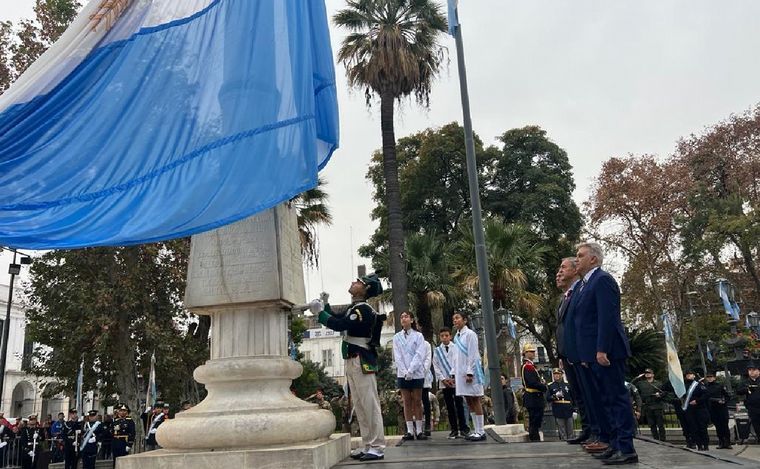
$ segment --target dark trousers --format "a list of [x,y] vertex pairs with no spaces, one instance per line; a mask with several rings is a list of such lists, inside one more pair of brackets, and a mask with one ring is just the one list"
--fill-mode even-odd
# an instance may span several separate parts
[[726,404],[721,404],[717,402],[711,402],[709,407],[710,419],[715,426],[720,446],[727,446],[731,444],[731,437],[728,424],[729,420],[729,412]]
[[565,374],[572,393],[573,400],[578,410],[581,420],[582,425],[581,432],[582,430],[581,436],[585,438],[590,437],[592,433],[590,420],[585,405],[583,393],[580,386],[577,369],[575,365],[570,365],[563,359],[565,365]]
[[452,431],[455,430],[466,434],[470,430],[465,417],[463,397],[457,396],[455,388],[442,388],[442,392],[447,410],[449,424]]
[[431,405],[429,397],[430,388],[423,388],[422,393],[422,399],[424,419],[425,431],[431,431]]
[[748,415],[754,431],[755,435],[756,441],[760,441],[760,410],[748,409]]
[[98,453],[98,459],[104,460],[111,459],[112,455],[112,441],[103,441]]
[[79,459],[79,455],[73,446],[65,446],[64,451],[64,465],[65,469],[76,469],[78,464]]
[[529,421],[529,441],[540,441],[540,436],[539,432],[542,425],[544,411],[544,407],[527,407],[526,409],[528,413]]
[[664,413],[663,409],[652,409],[646,408],[645,413],[647,421],[651,430],[652,438],[662,441],[666,441],[666,434],[664,422]]
[[709,437],[707,429],[709,421],[709,414],[706,408],[689,406],[685,412],[686,418],[689,422],[689,426],[693,430],[692,437],[692,444],[695,444],[700,449],[709,447]]
[[82,469],[95,469],[95,466],[97,457],[97,453],[85,453],[81,455],[82,463]]
[[602,366],[597,363],[590,364],[595,385],[601,392],[597,396],[601,397],[601,401],[604,415],[608,422],[610,431],[609,435],[610,445],[624,454],[630,454],[635,452],[633,442],[636,426],[631,406],[631,400],[629,392],[625,385],[625,359],[621,360],[612,360],[609,366]]
[[606,443],[610,443],[610,427],[600,397],[601,389],[596,385],[596,381],[591,370],[591,366],[584,366],[581,364],[576,364],[575,366],[584,401],[589,418],[592,435],[600,441]]
[[691,427],[691,424],[685,413],[682,408],[682,404],[677,400],[673,401],[673,406],[678,420],[681,426],[683,435],[686,440],[688,445],[692,445],[694,431]]

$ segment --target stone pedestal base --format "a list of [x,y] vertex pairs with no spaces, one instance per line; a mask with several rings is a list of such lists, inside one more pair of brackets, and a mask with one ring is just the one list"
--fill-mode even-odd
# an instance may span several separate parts
[[510,443],[521,442],[525,442],[529,441],[529,437],[528,432],[526,432],[522,424],[509,424],[505,425],[487,425],[485,428],[493,430],[498,435],[506,442]]
[[212,469],[235,468],[272,469],[329,469],[350,455],[350,436],[346,434],[332,434],[328,440],[289,446],[273,447],[260,449],[192,452],[181,452],[166,450],[158,450],[117,459],[116,469]]

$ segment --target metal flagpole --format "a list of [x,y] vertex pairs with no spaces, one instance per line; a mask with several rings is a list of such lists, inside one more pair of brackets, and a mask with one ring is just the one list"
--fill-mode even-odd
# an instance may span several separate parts
[[456,45],[461,97],[465,130],[466,158],[473,222],[473,228],[482,312],[485,324],[485,334],[490,381],[495,423],[500,426],[506,424],[506,415],[503,395],[500,384],[500,364],[499,359],[491,290],[480,201],[478,176],[475,155],[475,151],[465,64],[461,25],[458,21],[458,13],[453,0],[449,0],[450,11],[453,5],[454,15],[449,17],[450,31],[453,26]]

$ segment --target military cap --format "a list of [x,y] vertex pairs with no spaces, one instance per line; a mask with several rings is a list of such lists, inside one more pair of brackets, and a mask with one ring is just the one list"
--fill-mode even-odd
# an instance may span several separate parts
[[78,413],[78,409],[74,408],[70,408],[68,412],[71,414],[72,413]]
[[536,352],[537,350],[534,344],[530,343],[527,343],[522,346],[522,353],[524,354],[527,352],[531,351]]
[[28,416],[28,420],[37,420],[37,414],[32,414]]
[[96,416],[98,414],[98,410],[93,410],[95,409],[88,411],[88,415],[91,416]]
[[162,408],[164,406],[164,402],[162,401],[156,401],[153,407],[154,411],[156,409]]
[[758,366],[757,362],[753,361],[755,360],[750,360],[747,364],[747,369],[760,369],[760,366]]
[[552,371],[553,374],[563,374],[563,370],[559,368],[554,368]]
[[689,369],[683,374],[687,375],[691,374],[693,375],[698,376],[698,373],[694,370],[693,369]]
[[170,408],[170,404],[168,403],[164,403],[163,406],[163,408],[167,409]]
[[644,373],[649,373],[654,374],[653,369],[649,368],[646,368],[644,371]]
[[125,410],[128,412],[130,412],[130,410],[129,406],[125,403],[121,403],[117,406],[116,410]]
[[708,370],[705,375],[705,377],[715,377],[715,372],[711,370]]
[[380,295],[383,291],[383,289],[379,277],[374,273],[357,278],[357,280],[364,284],[367,288],[366,293],[366,298],[368,299]]

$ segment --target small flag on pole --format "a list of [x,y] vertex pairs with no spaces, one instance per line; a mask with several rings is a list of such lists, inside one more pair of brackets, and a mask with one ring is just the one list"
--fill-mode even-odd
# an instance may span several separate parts
[[151,406],[156,402],[157,398],[156,382],[155,369],[155,352],[152,353],[151,360],[151,366],[150,370],[149,381],[146,396],[146,407]]
[[511,314],[508,314],[507,319],[507,324],[509,332],[510,335],[512,339],[516,339],[517,337],[516,325],[511,316]]
[[76,406],[75,406],[77,410],[79,415],[82,415],[83,411],[83,375],[84,361],[82,360],[80,364],[76,385]]
[[706,344],[706,357],[708,361],[712,362],[713,360],[713,355],[711,350],[709,344]]
[[739,315],[740,311],[739,307],[736,303],[731,301],[728,294],[728,282],[724,279],[718,280],[718,293],[723,304],[725,310],[728,315],[732,317],[734,321],[739,321]]
[[675,344],[669,317],[665,312],[662,316],[664,327],[667,357],[667,363],[669,379],[676,395],[680,398],[686,394],[685,384],[683,378],[683,373]]
[[458,5],[458,0],[448,0],[448,19],[449,35],[454,36],[456,32],[456,28],[459,26],[458,17],[458,13],[457,9]]

